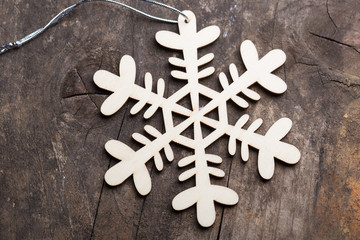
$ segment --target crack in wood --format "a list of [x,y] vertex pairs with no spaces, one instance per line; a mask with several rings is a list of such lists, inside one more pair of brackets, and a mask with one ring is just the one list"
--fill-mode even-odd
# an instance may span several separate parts
[[[97,206],[93,223],[92,228],[91,234],[90,236],[90,240],[93,239],[94,235],[95,225],[96,227],[96,222],[100,205],[101,201],[101,199],[104,187],[105,187],[105,180],[103,180],[103,182],[100,193],[99,199],[97,205]],[[126,114],[125,113],[121,121],[120,128],[117,135],[117,139],[119,139],[121,130],[125,119]],[[111,160],[110,158],[107,168],[107,171],[110,168]],[[127,103],[125,108],[127,112],[128,106],[128,104]],[[95,129],[94,127],[93,129]]]
[[[78,71],[78,69],[75,69],[76,74],[78,75],[84,86],[86,90],[86,92],[90,92],[89,91],[82,77]],[[88,96],[90,100],[95,106],[100,112],[100,110],[99,108],[94,101],[91,96],[88,95]]]
[[[94,235],[95,226],[98,214],[98,211],[99,209],[102,196],[104,187],[105,185],[105,180],[103,180],[103,182],[100,193],[99,198],[97,205],[95,214],[93,223],[92,228],[91,234],[90,236],[90,240],[93,239]],[[110,165],[110,161],[109,160],[108,168],[109,170]]]
[[138,235],[138,234],[140,227],[142,216],[144,209],[144,207],[145,203],[146,197],[143,201],[140,214],[140,217],[136,231],[135,238],[135,240],[137,239]]
[[88,96],[92,96],[90,95],[99,96],[108,96],[107,94],[97,93],[89,93],[85,92],[87,93],[78,93],[63,97],[63,99],[73,98],[73,97]]
[[356,51],[356,52],[360,54],[360,51],[355,47],[349,44],[341,42],[332,38],[324,36],[314,33],[310,31],[309,33],[314,36],[322,39],[330,41],[343,46],[349,47]]
[[331,16],[329,10],[328,4],[328,0],[326,2],[326,8],[328,16],[330,19],[332,23],[335,27],[337,30],[338,26],[337,25]]
[[[220,239],[221,233],[223,222],[224,217],[225,213],[224,214],[225,210],[225,206],[222,206],[222,211],[220,219],[219,229],[218,232],[217,239]],[[227,182],[226,187],[230,188],[229,186],[231,173],[233,161],[233,157],[231,160],[231,164],[229,164],[230,166],[229,165],[229,170],[227,176]]]
[[85,135],[83,146],[84,148],[85,146],[88,135],[89,134],[91,130],[97,129],[103,127],[104,127],[104,125],[93,127],[97,124],[95,124],[91,126],[87,131]]
[[312,67],[316,67],[319,65],[315,63],[310,63],[298,61],[295,59],[295,64],[300,64]]
[[360,87],[360,84],[354,83],[346,83],[339,80],[333,79],[328,79],[329,81],[337,83],[347,87],[347,88],[354,87]]
[[[324,85],[323,77],[324,79],[328,81],[337,83],[348,88],[352,88],[359,87],[360,85],[360,78],[359,78],[356,76],[343,72],[336,70],[332,71],[330,70],[334,70],[330,68],[326,68],[322,67],[321,70],[318,66],[318,71],[317,71],[321,81],[322,85]],[[332,78],[334,76],[344,80],[340,80]]]

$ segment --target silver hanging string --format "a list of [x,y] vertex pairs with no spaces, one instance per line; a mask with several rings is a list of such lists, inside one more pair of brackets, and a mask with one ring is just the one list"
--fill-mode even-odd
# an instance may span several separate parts
[[[120,5],[136,12],[145,16],[156,20],[165,22],[170,23],[177,23],[177,20],[173,20],[157,17],[139,10],[133,7],[123,3],[112,0],[80,0],[79,2],[70,6],[66,8],[60,12],[43,27],[38,29],[21,39],[17,41],[8,43],[0,46],[0,55],[12,49],[21,47],[21,46],[35,38],[49,28],[55,25],[62,19],[70,13],[76,8],[84,3],[93,2],[97,1],[100,2],[107,2],[115,4]],[[142,0],[142,1],[160,6],[171,10],[185,17],[186,21],[190,21],[190,19],[183,13],[179,10],[163,3],[151,0]]]

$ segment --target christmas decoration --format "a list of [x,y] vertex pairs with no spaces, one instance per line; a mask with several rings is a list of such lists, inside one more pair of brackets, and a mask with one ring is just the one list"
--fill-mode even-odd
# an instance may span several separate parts
[[[160,172],[163,168],[163,161],[159,151],[163,150],[168,161],[173,161],[175,157],[170,145],[172,141],[193,150],[194,154],[179,160],[178,165],[182,168],[193,163],[194,167],[180,174],[179,181],[185,181],[194,176],[197,185],[180,193],[174,197],[172,205],[175,210],[183,210],[195,204],[197,211],[197,218],[201,226],[208,227],[214,223],[216,215],[214,202],[232,206],[237,203],[239,199],[237,193],[229,188],[212,184],[210,176],[224,177],[225,173],[220,169],[209,166],[208,162],[219,164],[223,161],[220,156],[206,153],[206,148],[224,135],[229,135],[228,151],[232,156],[236,153],[237,141],[241,142],[241,156],[244,161],[249,161],[249,145],[259,150],[258,157],[258,170],[262,178],[269,179],[273,176],[275,167],[275,158],[289,164],[296,164],[300,158],[300,153],[297,148],[280,140],[291,130],[292,122],[288,117],[280,119],[272,125],[265,135],[261,135],[255,132],[262,124],[262,120],[258,119],[252,122],[248,128],[244,130],[244,126],[249,120],[249,115],[245,114],[240,117],[234,126],[228,123],[227,102],[232,101],[242,108],[246,108],[250,105],[242,96],[256,101],[260,100],[260,95],[249,88],[256,82],[265,89],[276,94],[284,93],[288,87],[283,80],[271,72],[284,64],[286,57],[284,52],[278,49],[270,51],[263,58],[259,59],[257,51],[253,43],[247,39],[241,44],[240,52],[247,71],[240,75],[235,64],[229,64],[230,78],[223,73],[219,74],[219,80],[223,90],[218,92],[200,83],[200,80],[213,74],[215,70],[212,66],[199,71],[199,67],[209,63],[214,58],[214,54],[210,53],[198,58],[198,49],[215,41],[220,36],[220,29],[216,26],[207,27],[197,32],[195,15],[190,11],[183,11],[190,21],[186,20],[184,16],[180,15],[178,20],[179,34],[167,31],[161,31],[156,34],[156,39],[158,43],[167,48],[181,50],[183,54],[183,59],[173,57],[169,58],[170,64],[184,69],[184,71],[175,70],[170,73],[176,79],[188,82],[171,96],[164,97],[165,82],[162,78],[157,81],[157,92],[152,92],[153,79],[150,73],[145,73],[145,87],[135,84],[136,74],[136,65],[134,59],[130,56],[126,55],[121,58],[119,76],[104,70],[97,71],[94,75],[94,81],[96,85],[113,93],[105,100],[101,107],[101,112],[105,115],[111,115],[117,112],[130,97],[138,101],[131,109],[130,114],[136,114],[147,105],[149,106],[143,115],[145,119],[150,119],[158,109],[162,110],[165,129],[164,133],[147,124],[144,128],[145,132],[155,140],[138,133],[131,135],[135,140],[144,146],[136,151],[118,140],[110,140],[105,145],[106,151],[120,161],[106,172],[105,179],[108,184],[113,186],[118,185],[132,175],[137,191],[142,195],[147,195],[151,189],[151,177],[145,164],[153,158],[156,167]],[[191,110],[181,105],[178,101],[190,94],[191,104]],[[174,125],[173,116],[174,112],[187,118],[178,125]],[[189,138],[181,134],[192,125],[194,129],[194,138]],[[208,126],[214,130],[204,138],[201,124]],[[200,107],[199,100],[200,94],[211,100],[204,106]],[[218,110],[219,119],[213,119],[205,115],[214,110]]]

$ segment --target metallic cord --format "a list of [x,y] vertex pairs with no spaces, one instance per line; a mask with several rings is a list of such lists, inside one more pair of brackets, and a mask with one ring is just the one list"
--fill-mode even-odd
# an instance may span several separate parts
[[[126,4],[112,0],[80,0],[79,2],[68,7],[60,12],[43,27],[17,41],[8,43],[0,46],[0,55],[12,49],[17,48],[37,37],[39,35],[52,26],[53,26],[75,9],[75,8],[84,3],[97,1],[102,2],[107,2],[116,4],[127,8],[145,16],[156,20],[165,22],[170,23],[177,23],[177,21],[158,17],[152,15],[139,10]],[[190,21],[190,19],[183,13],[179,10],[166,4],[162,3],[152,0],[142,0],[142,1],[160,6],[171,10],[185,17],[186,21]]]

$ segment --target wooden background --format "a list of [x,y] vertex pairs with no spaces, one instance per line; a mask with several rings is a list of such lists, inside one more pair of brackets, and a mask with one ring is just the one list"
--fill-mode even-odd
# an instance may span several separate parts
[[[173,144],[176,160],[172,163],[165,163],[163,172],[158,172],[150,162],[153,190],[146,198],[137,194],[131,178],[118,187],[110,187],[102,180],[106,170],[117,162],[104,151],[104,143],[110,139],[119,139],[135,149],[141,147],[130,138],[133,132],[143,132],[144,123],[150,123],[159,129],[163,129],[161,115],[157,114],[149,121],[143,120],[142,115],[130,116],[129,111],[134,102],[130,101],[115,116],[103,117],[98,110],[108,94],[95,86],[91,78],[96,70],[105,69],[118,74],[118,62],[124,54],[131,54],[136,61],[138,74],[137,83],[142,85],[145,72],[150,71],[156,79],[161,77],[166,80],[168,97],[183,84],[170,77],[171,67],[167,61],[169,56],[182,56],[179,52],[169,50],[157,45],[154,36],[156,32],[163,29],[177,31],[177,25],[156,22],[123,8],[107,3],[95,2],[82,5],[57,25],[23,47],[0,56],[0,152],[0,239],[360,239],[360,0],[263,0],[220,1],[214,0],[172,0],[165,2],[180,9],[192,9],[198,17],[198,29],[215,24],[221,28],[221,36],[215,43],[201,50],[200,55],[210,52],[215,53],[215,60],[210,64],[216,68],[216,74],[203,83],[220,91],[217,75],[222,71],[228,74],[228,65],[233,62],[243,71],[244,67],[239,54],[240,43],[248,38],[255,43],[261,56],[273,48],[283,49],[287,55],[286,64],[275,72],[287,82],[288,91],[278,97],[254,86],[263,98],[244,111],[229,103],[229,118],[232,124],[244,113],[249,113],[251,122],[260,116],[265,121],[259,132],[263,134],[278,118],[287,117],[293,120],[293,128],[284,140],[300,148],[302,155],[300,162],[293,167],[276,161],[275,175],[271,181],[262,181],[257,171],[257,151],[252,149],[249,162],[243,164],[238,153],[233,159],[227,152],[227,139],[223,138],[208,149],[208,153],[217,153],[224,159],[221,168],[227,173],[224,179],[213,179],[214,183],[230,187],[240,195],[239,203],[232,207],[216,206],[217,217],[214,226],[202,229],[196,221],[195,207],[179,212],[172,210],[171,201],[176,194],[194,185],[194,180],[181,183],[176,178],[185,170],[177,168],[177,161],[191,152]],[[16,40],[42,26],[56,13],[75,2],[71,0],[56,1],[52,0],[0,0],[0,41],[4,43]],[[123,1],[159,16],[177,19],[176,14],[139,1]]]

